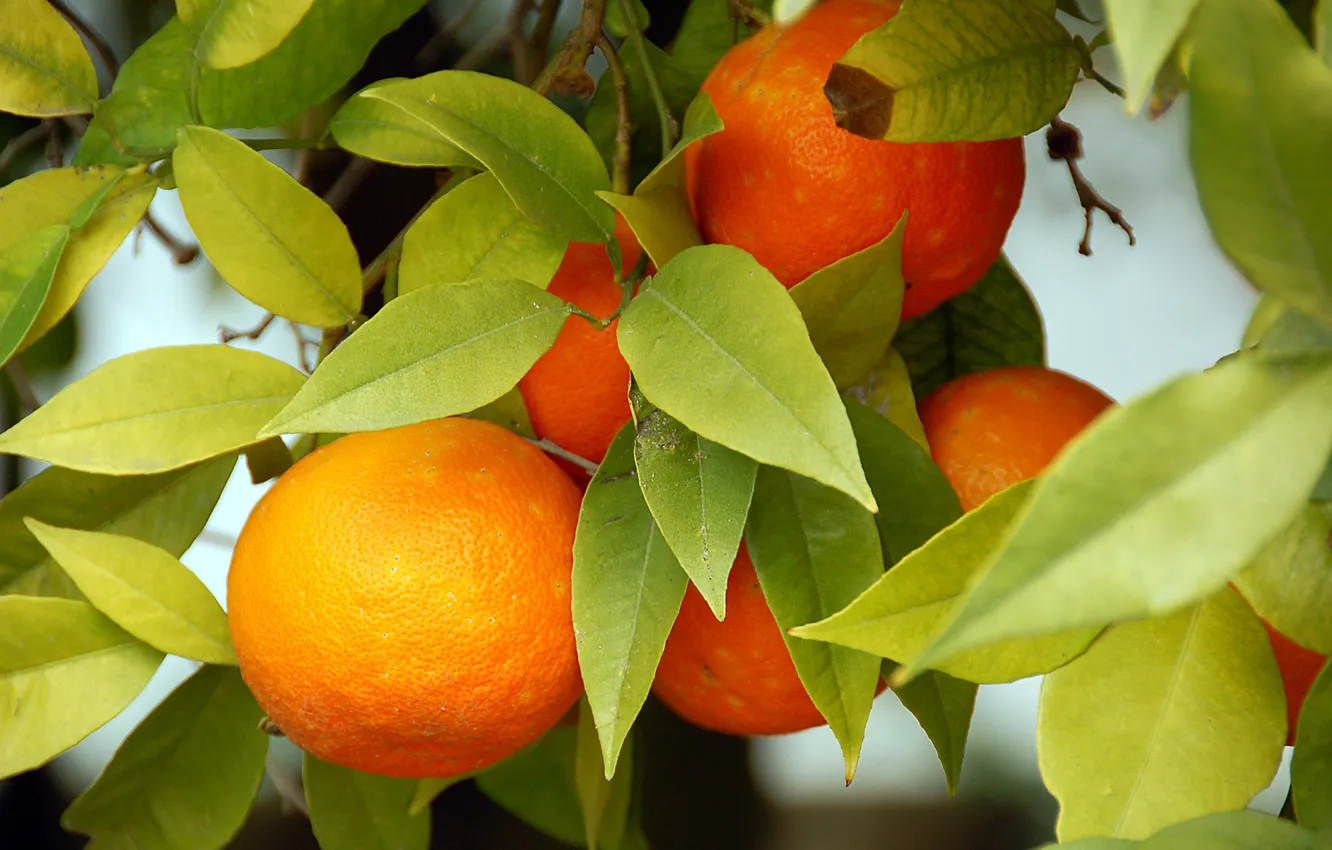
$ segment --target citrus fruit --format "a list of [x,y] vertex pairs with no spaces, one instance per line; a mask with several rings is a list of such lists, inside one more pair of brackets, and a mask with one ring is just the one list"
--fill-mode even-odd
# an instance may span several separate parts
[[728,579],[725,621],[718,621],[694,586],[689,586],[658,666],[653,691],[672,711],[699,727],[734,735],[769,735],[789,733],[821,725],[826,722],[809,697],[798,676],[781,631],[768,606],[750,557],[742,544]]
[[451,418],[377,432],[347,435],[301,459],[258,501],[236,544],[228,580],[229,621],[242,676],[271,720],[296,744],[323,760],[366,772],[402,777],[448,777],[494,764],[537,739],[569,710],[581,692],[570,606],[571,551],[580,499],[579,490],[549,458],[523,439],[485,421]]
[[887,22],[898,11],[900,0],[828,0],[788,26],[771,25],[727,52],[703,83],[725,128],[701,140],[686,151],[687,185],[702,234],[708,242],[730,244],[746,250],[788,287],[835,261],[879,242],[891,232],[904,211],[909,210],[902,252],[902,269],[907,284],[902,317],[921,314],[973,285],[996,260],[1019,203],[1026,174],[1022,139],[979,142],[903,144],[863,138],[839,127],[823,87],[835,62],[865,33]]
[[964,510],[969,511],[1007,487],[1040,474],[1062,448],[1113,402],[1096,388],[1062,372],[1040,367],[1004,367],[959,377],[935,390],[917,406],[932,456],[956,492]]
[[1277,630],[1264,620],[1263,623],[1267,631],[1281,674],[1286,694],[1288,725],[1288,745],[1294,745],[1298,720],[1308,693],[1327,661],[1327,657],[1297,643]]
[[[616,335],[618,318],[601,331],[579,316],[568,317],[555,343],[518,383],[535,433],[574,454],[599,464],[617,431],[631,418],[628,397],[630,370],[619,350]],[[604,244],[571,243],[547,291],[601,319],[611,316],[621,303],[622,292]],[[615,234],[621,246],[626,271],[634,268],[642,251],[623,219],[618,216]],[[560,466],[583,481],[589,476],[580,469],[561,460]]]

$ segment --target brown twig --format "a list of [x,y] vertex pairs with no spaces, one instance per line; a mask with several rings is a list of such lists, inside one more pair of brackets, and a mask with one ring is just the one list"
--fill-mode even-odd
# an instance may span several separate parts
[[531,58],[531,67],[543,68],[547,63],[551,38],[561,2],[561,0],[541,0],[539,10],[538,18],[528,43],[528,48]]
[[302,370],[308,374],[312,373],[315,365],[311,358],[310,353],[313,349],[317,354],[319,342],[310,340],[305,337],[299,324],[288,319],[287,324],[297,342],[299,362]]
[[335,210],[340,210],[354,192],[373,172],[377,165],[375,161],[353,155],[346,166],[323,195],[323,199],[328,206]]
[[5,365],[5,370],[16,393],[23,412],[28,413],[35,411],[42,405],[31,384],[26,371],[18,357],[13,357]]
[[45,120],[11,139],[0,152],[0,173],[7,170],[18,156],[45,139],[49,132]]
[[242,331],[223,326],[219,328],[220,340],[222,344],[228,344],[238,339],[258,340],[267,330],[277,317],[272,313],[268,313],[252,328]]
[[531,56],[528,49],[528,43],[525,30],[528,15],[535,7],[535,0],[514,0],[506,29],[510,55],[513,65],[513,79],[524,85],[530,85],[533,78]]
[[533,445],[547,453],[563,459],[585,471],[590,475],[595,474],[599,465],[591,461],[562,448],[548,439],[535,440],[528,438],[523,438]]
[[599,34],[596,44],[606,60],[615,90],[617,110],[617,126],[612,164],[612,191],[619,194],[630,194],[631,133],[627,77],[622,63],[613,46],[604,34]]
[[154,218],[151,212],[146,211],[142,220],[147,229],[169,250],[176,265],[187,265],[195,260],[200,254],[200,249],[198,245],[187,244],[182,242],[163,228],[161,224]]
[[771,23],[771,18],[764,12],[744,0],[729,0],[729,9],[731,17],[736,21],[744,24],[751,29],[761,28]]
[[585,68],[586,63],[601,32],[604,20],[606,0],[583,0],[582,13],[579,22],[556,57],[547,64],[532,86],[539,94],[547,95],[554,91],[570,91],[581,94],[589,91],[593,86]]
[[1090,46],[1080,35],[1075,35],[1073,41],[1079,51],[1081,60],[1081,68],[1084,78],[1095,81],[1108,91],[1122,98],[1125,97],[1125,90],[1120,86],[1102,75],[1095,69]]
[[43,124],[47,131],[47,135],[44,152],[46,161],[49,168],[58,169],[64,165],[64,148],[61,133],[61,123],[53,119],[44,119]]
[[118,61],[108,43],[79,15],[75,12],[62,0],[51,0],[51,4],[89,43],[97,54],[103,65],[109,81],[113,81],[118,73]]
[[671,111],[658,76],[648,54],[644,38],[634,14],[629,0],[619,0],[629,26],[629,39],[639,53],[645,80],[658,117],[663,157],[671,150],[680,134],[679,124]]
[[1081,171],[1076,161],[1082,157],[1081,136],[1077,127],[1057,117],[1050,124],[1046,136],[1048,155],[1053,160],[1062,160],[1067,164],[1079,201],[1085,212],[1085,225],[1083,237],[1079,245],[1079,253],[1085,256],[1092,256],[1090,241],[1094,211],[1099,209],[1127,234],[1130,246],[1136,245],[1136,240],[1132,228],[1123,216],[1121,209],[1110,203],[1097,192]]

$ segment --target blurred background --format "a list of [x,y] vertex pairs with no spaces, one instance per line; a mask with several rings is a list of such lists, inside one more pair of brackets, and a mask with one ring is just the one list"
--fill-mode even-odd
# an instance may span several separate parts
[[[1035,720],[1040,681],[1036,678],[980,689],[958,796],[950,801],[932,746],[911,715],[888,693],[875,703],[858,776],[844,788],[839,749],[827,728],[749,743],[692,729],[652,702],[640,722],[649,725],[646,829],[656,848],[931,848],[1029,848],[1051,839],[1057,806],[1041,785],[1037,769]],[[1027,138],[1028,175],[1023,204],[1007,240],[1006,253],[1031,289],[1045,319],[1050,364],[1091,382],[1123,401],[1183,372],[1205,368],[1236,348],[1256,296],[1215,246],[1198,205],[1187,159],[1187,99],[1157,122],[1125,116],[1121,100],[1084,81],[1062,115],[1084,134],[1083,172],[1106,198],[1123,209],[1137,236],[1136,248],[1104,218],[1097,218],[1090,257],[1078,255],[1083,220],[1066,166],[1047,157],[1043,132]],[[90,286],[74,317],[25,359],[36,395],[43,400],[112,357],[155,346],[218,341],[220,325],[247,330],[264,314],[227,287],[203,258],[181,264],[193,240],[173,192],[162,192],[152,206],[153,220],[179,243],[174,252],[151,233],[136,231]],[[128,731],[193,669],[193,663],[169,657],[149,687],[122,715],[47,768],[0,783],[0,848],[80,848],[85,839],[60,833],[58,819],[66,803],[94,779]],[[496,0],[435,0],[377,47],[354,87],[385,76],[413,76],[499,47],[510,4]],[[336,186],[341,209],[363,258],[373,257],[435,188],[432,173],[361,163],[355,183],[346,179],[346,155],[327,151],[300,161],[274,151],[277,162],[300,172],[317,192]],[[435,804],[436,846],[452,848],[557,847],[498,808],[467,783],[447,791]],[[274,739],[267,782],[250,823],[232,845],[239,848],[314,848],[304,816],[282,801],[299,780],[299,755],[290,744]],[[261,491],[240,464],[207,529],[183,559],[225,603],[225,573],[235,537]],[[170,0],[81,0],[71,3],[124,59],[174,11]],[[277,324],[257,342],[237,341],[296,364],[300,345],[294,333]],[[685,4],[680,0],[656,0],[648,35],[659,44],[669,43]],[[1275,813],[1287,793],[1285,762],[1273,785],[1253,802],[1255,807]],[[0,493],[37,471],[38,466],[4,457]],[[18,178],[41,162],[41,150],[0,172],[0,183]],[[0,115],[0,146],[32,123]],[[1116,79],[1112,53],[1104,48],[1095,55],[1101,72]],[[576,20],[578,4],[568,0],[556,38]],[[6,421],[12,421],[16,400],[6,384]],[[1102,18],[1099,2],[1082,2],[1092,19]],[[1098,29],[1067,21],[1089,39]]]

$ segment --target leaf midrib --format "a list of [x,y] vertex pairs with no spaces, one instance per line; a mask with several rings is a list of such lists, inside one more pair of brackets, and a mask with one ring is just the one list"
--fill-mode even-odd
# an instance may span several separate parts
[[[47,430],[33,436],[20,435],[18,443],[68,436],[83,431],[131,423],[146,419],[181,416],[211,411],[216,411],[235,406],[253,406],[263,404],[289,402],[293,395],[285,395],[247,398],[172,409],[148,411],[125,417],[101,419],[82,423],[69,427]],[[12,444],[16,441],[7,438],[19,429],[19,425],[0,436],[0,447]]]

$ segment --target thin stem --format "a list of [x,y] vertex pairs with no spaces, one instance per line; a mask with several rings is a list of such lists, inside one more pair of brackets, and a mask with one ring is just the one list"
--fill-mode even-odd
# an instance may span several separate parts
[[310,352],[312,348],[317,350],[319,343],[313,342],[305,337],[298,322],[287,319],[287,324],[297,343],[299,361],[303,371],[309,374],[313,371],[314,365],[310,357]]
[[176,265],[186,265],[192,262],[199,256],[200,250],[199,246],[184,243],[180,241],[166,230],[162,226],[153,216],[151,211],[145,211],[142,221],[147,228],[168,250],[172,255]]
[[729,11],[733,19],[744,24],[752,29],[760,28],[771,23],[771,18],[764,12],[744,0],[729,0]]
[[647,252],[642,252],[632,271],[619,282],[622,288],[622,298],[620,303],[611,315],[598,323],[598,328],[603,330],[620,317],[628,307],[633,298],[637,283],[642,279],[646,271],[648,260]]
[[532,67],[543,67],[547,64],[551,37],[562,0],[541,0],[538,18],[529,41],[529,49]]
[[10,140],[0,152],[0,172],[6,171],[17,157],[28,149],[45,140],[48,132],[45,122],[41,122]]
[[1122,210],[1101,196],[1082,173],[1076,161],[1082,157],[1081,132],[1073,125],[1057,116],[1050,124],[1046,134],[1048,156],[1053,160],[1062,160],[1066,162],[1080,203],[1085,212],[1085,224],[1083,237],[1079,245],[1079,253],[1085,256],[1091,256],[1090,241],[1094,211],[1099,209],[1127,234],[1130,246],[1136,245],[1136,240],[1132,228],[1123,216]]
[[606,59],[615,90],[617,109],[617,126],[612,163],[612,191],[618,194],[629,194],[631,190],[630,183],[631,151],[631,135],[627,77],[622,63],[613,46],[604,34],[598,34],[597,46]]
[[64,149],[60,131],[61,123],[52,119],[45,119],[43,125],[47,131],[47,135],[45,147],[45,157],[49,168],[56,169],[61,168],[64,163]]
[[604,19],[606,0],[583,0],[582,12],[579,24],[573,31],[558,55],[543,70],[532,86],[540,94],[547,95],[554,89],[562,73],[572,68],[583,69],[601,32]]
[[101,61],[107,74],[109,81],[113,81],[118,73],[118,63],[113,51],[103,37],[98,33],[79,15],[75,12],[62,0],[51,0],[51,4],[89,43]]
[[1081,59],[1081,68],[1085,77],[1096,82],[1108,91],[1122,98],[1125,97],[1125,90],[1120,86],[1102,75],[1095,69],[1090,46],[1081,35],[1075,35],[1073,41],[1079,51]]
[[513,63],[513,74],[515,81],[529,86],[532,80],[531,59],[528,49],[528,42],[524,30],[528,15],[534,7],[534,0],[516,0],[511,8],[507,29],[510,55]]
[[369,176],[375,169],[378,164],[374,161],[353,155],[350,161],[323,195],[323,199],[328,206],[335,210],[340,210],[354,192]]
[[224,326],[220,327],[220,343],[228,344],[237,339],[258,340],[275,320],[276,316],[272,313],[267,313],[253,328],[243,331],[237,330]]
[[661,136],[661,154],[663,158],[671,150],[679,136],[679,126],[669,107],[658,76],[647,52],[644,38],[631,5],[631,0],[619,0],[629,28],[629,38],[639,54],[645,79],[658,116]]
[[533,445],[550,454],[565,460],[585,471],[590,475],[595,474],[599,465],[591,461],[562,448],[548,439],[535,440],[528,438],[523,438]]
[[5,369],[18,397],[23,413],[30,413],[37,410],[41,406],[41,402],[34,390],[25,369],[18,357],[13,357],[5,364]]

